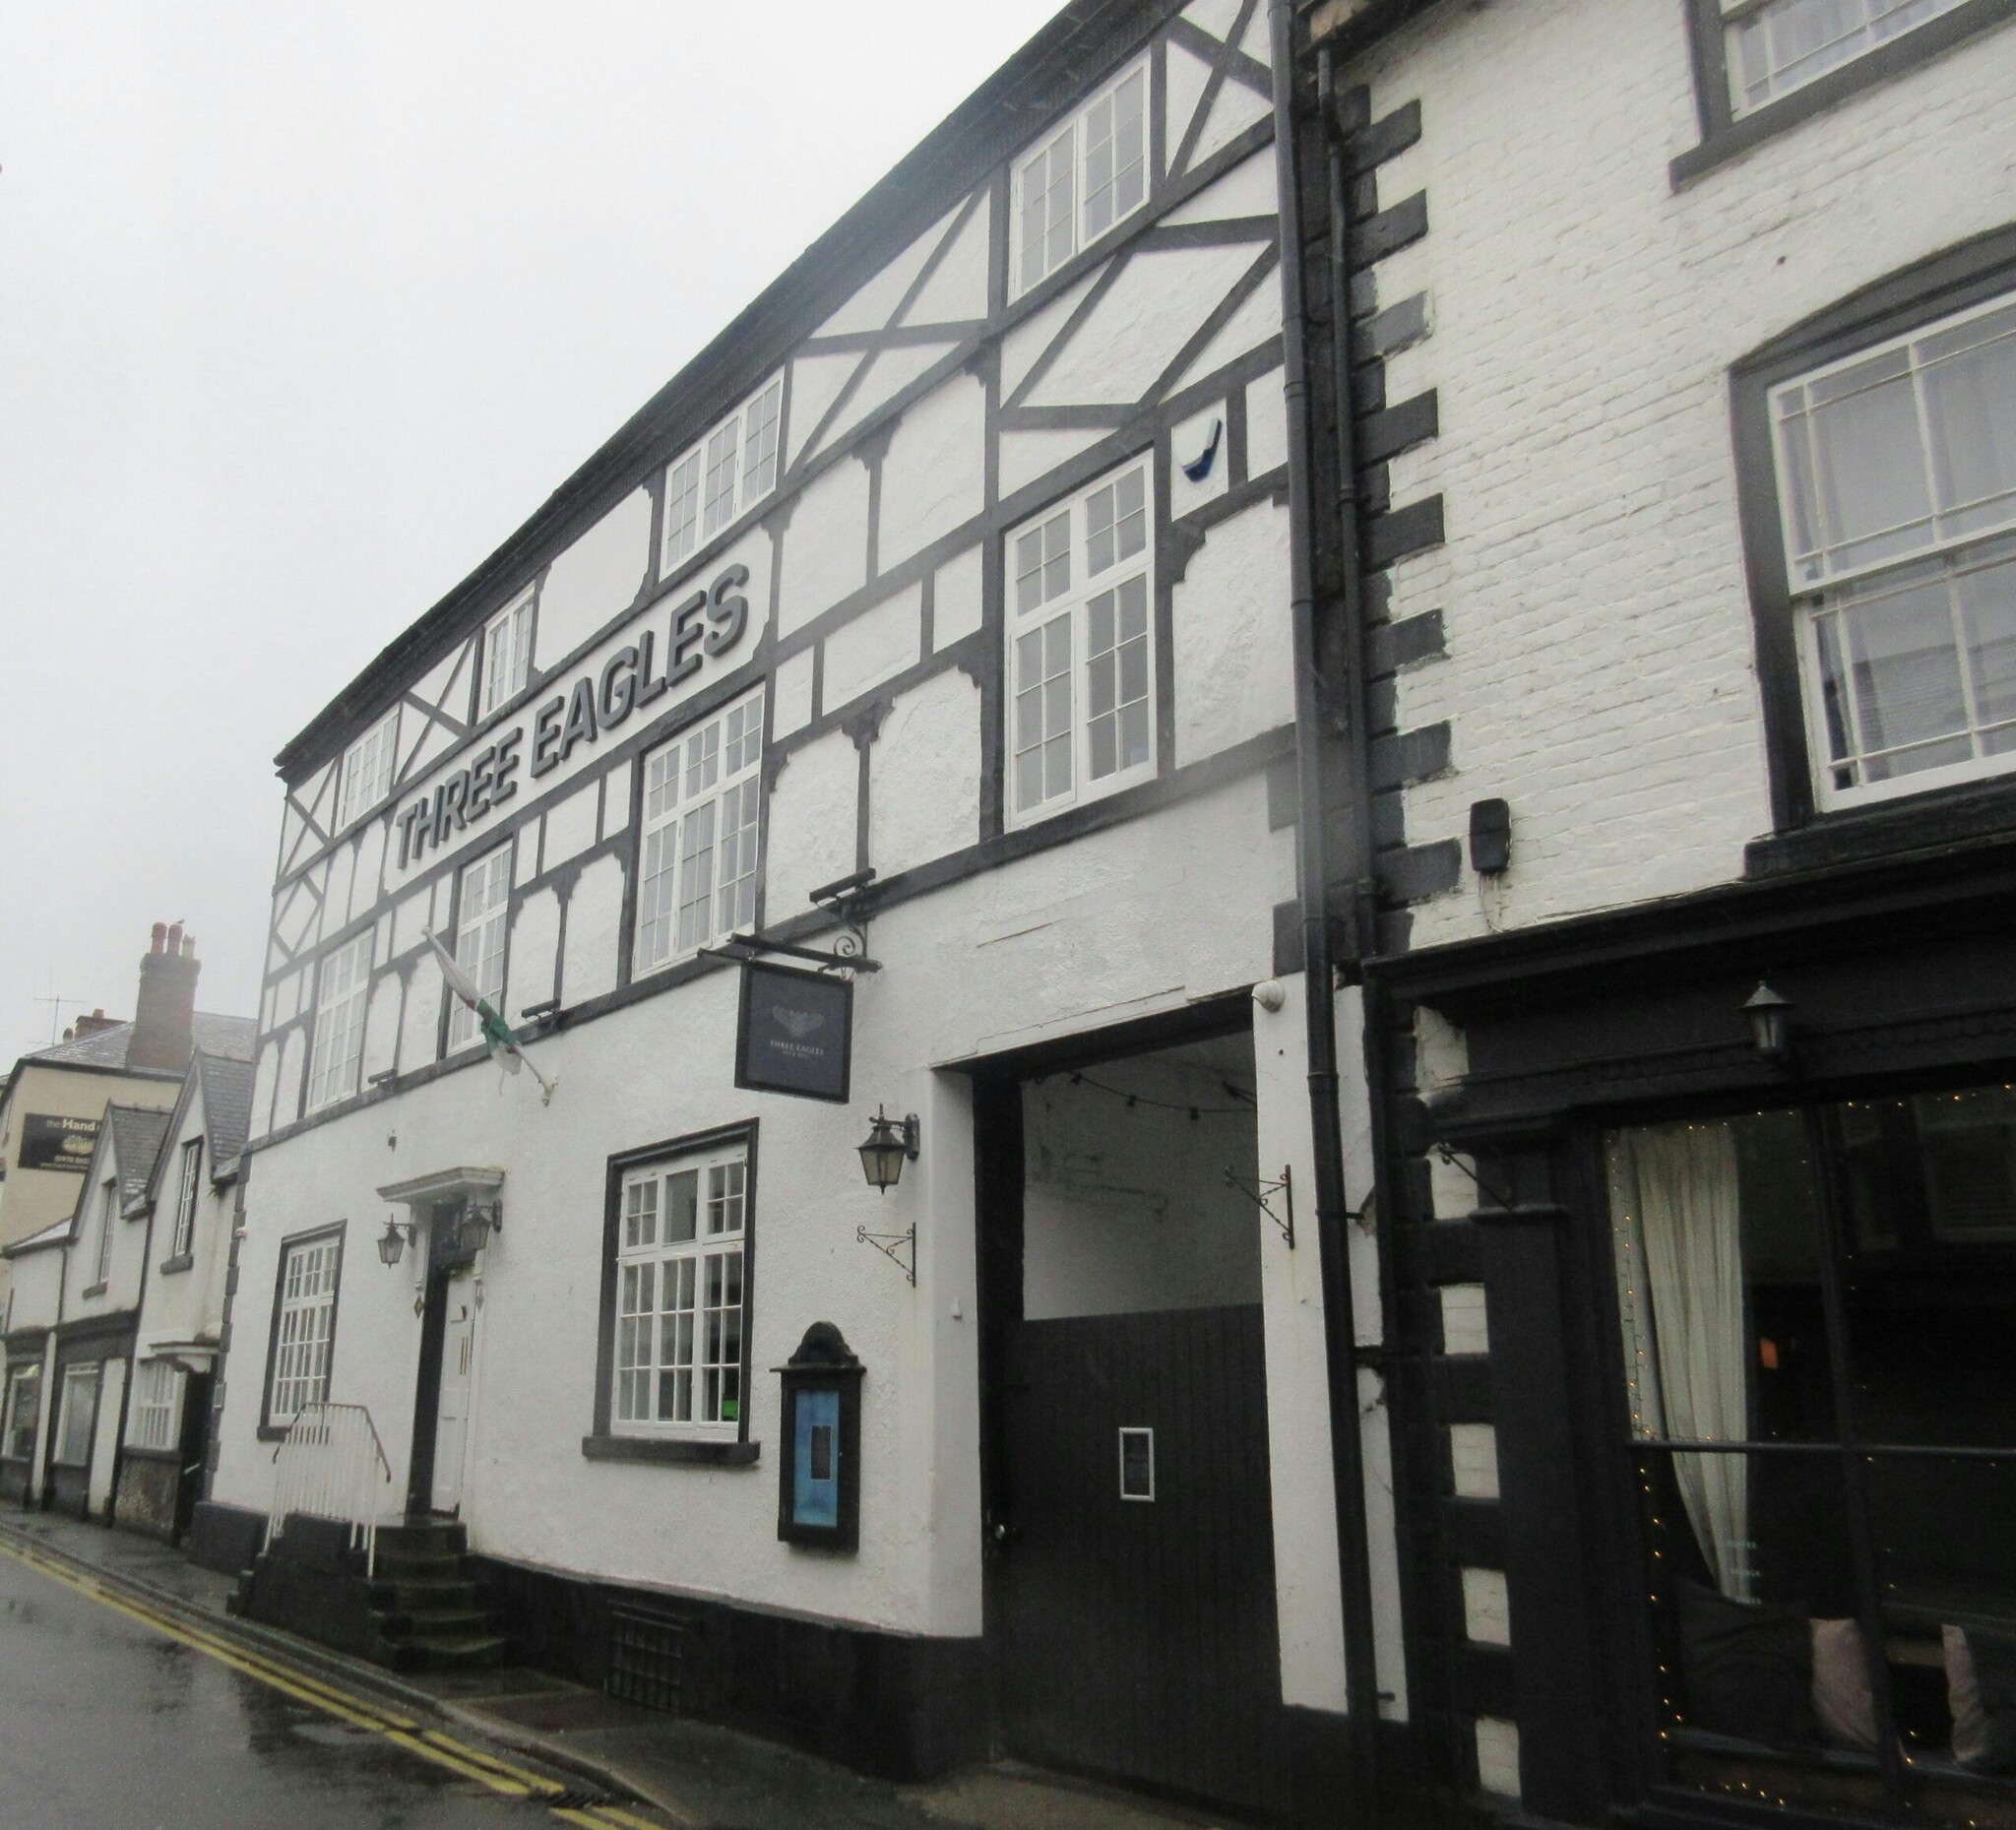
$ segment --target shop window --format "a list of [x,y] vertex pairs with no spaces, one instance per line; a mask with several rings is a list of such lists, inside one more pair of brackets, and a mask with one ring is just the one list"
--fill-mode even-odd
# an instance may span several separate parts
[[2016,1093],[1995,1086],[1615,1131],[1607,1141],[1612,1244],[1631,1454],[1642,1503],[1661,1741],[1671,1780],[1869,1814],[1964,1820],[1981,1785],[2016,1772],[2016,1712],[2000,1741],[1970,1711],[1956,1674],[1964,1663],[1995,1695],[2016,1652]]
[[1008,536],[1005,554],[1009,614],[1006,640],[1007,821],[1013,827],[1150,779],[1155,773],[1153,502],[1149,465],[1144,457],[1046,510]]
[[641,877],[638,897],[634,971],[641,975],[753,923],[759,843],[763,701],[760,690],[650,754],[644,764]]
[[303,1408],[327,1400],[342,1248],[340,1231],[287,1241],[283,1247],[278,1275],[267,1395],[265,1425],[278,1429],[291,1422]]
[[38,1366],[32,1365],[15,1369],[10,1385],[4,1434],[4,1441],[0,1441],[0,1453],[10,1460],[27,1461],[32,1458],[40,1418],[41,1372]]
[[617,1435],[739,1436],[743,1433],[748,1331],[746,1258],[751,1228],[749,1151],[745,1136],[716,1146],[628,1166],[620,1171],[615,1229],[612,1300],[608,1306],[611,1377],[608,1427]]
[[136,1448],[166,1451],[176,1448],[180,1431],[180,1413],[184,1373],[169,1360],[150,1360],[140,1363],[135,1376],[129,1442]]
[[1145,61],[1131,67],[1060,126],[1049,129],[1039,144],[1014,167],[1014,209],[1018,294],[1027,290],[1142,207],[1148,194],[1147,126],[1148,76]]
[[[496,1010],[503,1001],[513,846],[508,842],[461,871],[458,887],[456,960],[476,986],[480,999]],[[479,1034],[477,1013],[455,998],[451,998],[447,1043],[450,1052],[477,1041]]]
[[80,1468],[90,1465],[102,1372],[100,1363],[66,1367],[63,1376],[54,1460],[58,1466]]

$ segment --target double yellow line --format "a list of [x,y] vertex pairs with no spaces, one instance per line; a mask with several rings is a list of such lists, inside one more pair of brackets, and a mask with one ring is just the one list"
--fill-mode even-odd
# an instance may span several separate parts
[[[366,1732],[501,1796],[537,1801],[564,1798],[569,1790],[555,1781],[510,1763],[472,1745],[316,1679],[114,1592],[109,1586],[23,1546],[0,1541],[1,1553],[94,1601],[310,1707]],[[662,1830],[660,1824],[612,1804],[576,1806],[553,1803],[549,1808],[558,1819],[595,1830]]]

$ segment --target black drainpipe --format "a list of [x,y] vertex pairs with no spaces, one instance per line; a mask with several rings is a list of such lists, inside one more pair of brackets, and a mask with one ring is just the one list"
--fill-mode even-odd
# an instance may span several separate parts
[[[1304,228],[1294,102],[1294,0],[1269,0],[1284,294],[1292,596],[1298,800],[1297,843],[1317,1229],[1326,1315],[1326,1365],[1331,1421],[1354,1822],[1370,1830],[1378,1815],[1378,1705],[1353,1294],[1337,1062],[1330,885],[1325,844],[1324,730],[1337,711],[1321,681],[1313,542],[1316,526],[1311,474],[1312,439],[1303,272]],[[1360,615],[1353,466],[1343,467],[1343,617],[1354,636]],[[1354,752],[1362,748],[1362,718],[1349,719]],[[1339,406],[1348,426],[1349,391]]]

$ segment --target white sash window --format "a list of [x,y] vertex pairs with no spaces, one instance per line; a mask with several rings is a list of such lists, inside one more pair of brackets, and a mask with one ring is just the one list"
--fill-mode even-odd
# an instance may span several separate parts
[[617,1433],[738,1434],[742,1417],[746,1318],[744,1261],[750,1217],[746,1145],[739,1143],[631,1169],[622,1178],[618,1221],[611,1423]]
[[1723,0],[1732,112],[1739,117],[1795,91],[1961,4],[1963,0]]
[[753,922],[759,839],[763,700],[760,690],[649,755],[645,763],[641,880],[638,903],[635,972],[645,973]]
[[1116,79],[1018,163],[1014,172],[1014,212],[1018,293],[1024,292],[1143,206],[1148,193],[1147,128],[1148,76],[1145,63],[1137,63]]
[[2006,295],[1774,388],[1770,400],[1790,585],[1796,603],[1803,685],[1820,805],[1837,807],[2016,768],[2016,299]]
[[373,933],[369,929],[325,957],[318,968],[316,1014],[311,1041],[308,1104],[312,1110],[357,1092],[372,960]]
[[482,681],[477,718],[485,718],[524,688],[529,677],[533,627],[533,594],[529,591],[486,625],[482,651]]
[[393,784],[399,725],[398,706],[346,751],[341,767],[336,827],[340,831],[383,801],[390,794]]
[[203,1143],[202,1138],[192,1138],[181,1146],[175,1218],[169,1257],[186,1258],[192,1250],[194,1226],[201,1189]]
[[337,1234],[290,1243],[284,1249],[279,1281],[279,1298],[267,1419],[274,1426],[289,1423],[304,1406],[323,1402],[327,1396],[341,1242]]
[[1013,827],[1151,778],[1155,771],[1152,492],[1149,462],[1143,457],[1010,534],[1006,557],[1009,609],[1007,641],[1007,822]]
[[773,377],[739,408],[668,467],[665,475],[661,570],[668,579],[701,545],[771,494],[777,484],[783,403],[783,377]]
[[[480,997],[502,1013],[513,847],[508,843],[462,870],[458,895],[456,961],[475,983]],[[475,1013],[456,998],[452,1001],[448,1044],[451,1051],[476,1041],[479,1032]]]
[[148,1360],[137,1368],[129,1442],[139,1449],[171,1450],[177,1447],[184,1374],[180,1368],[166,1360]]

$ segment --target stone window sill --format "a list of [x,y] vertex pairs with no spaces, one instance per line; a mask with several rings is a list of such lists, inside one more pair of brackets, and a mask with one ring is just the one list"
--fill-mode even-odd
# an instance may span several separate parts
[[108,1288],[107,1283],[101,1281],[86,1288],[81,1294],[82,1298],[89,1299],[104,1294]]
[[743,1467],[756,1465],[760,1456],[760,1442],[706,1439],[685,1439],[591,1434],[582,1439],[582,1454],[589,1460]]
[[163,1276],[189,1271],[193,1265],[193,1253],[186,1253],[164,1259],[158,1267],[158,1274]]

